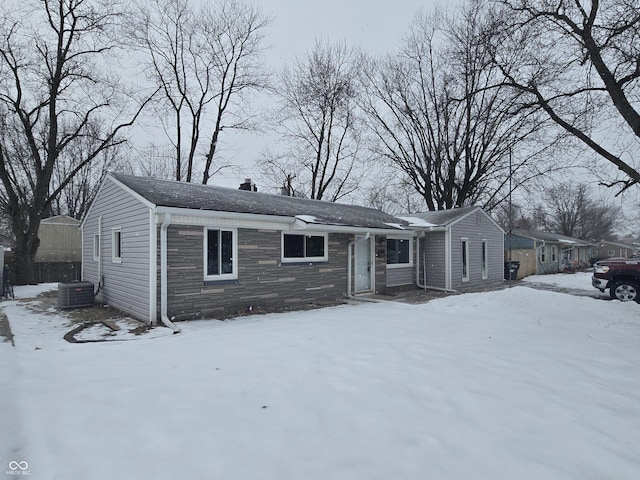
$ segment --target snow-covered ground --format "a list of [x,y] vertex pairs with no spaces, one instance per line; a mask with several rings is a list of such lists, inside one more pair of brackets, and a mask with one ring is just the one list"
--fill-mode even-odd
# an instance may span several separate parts
[[571,290],[582,290],[596,294],[600,292],[591,285],[592,272],[577,272],[572,274],[558,273],[560,274],[534,275],[525,278],[521,280],[526,283],[543,284]]
[[570,295],[520,286],[499,291],[451,296],[420,305],[393,303],[350,305],[312,311],[254,316],[226,322],[204,321],[181,324],[182,334],[120,342],[70,344],[62,340],[66,321],[55,313],[35,313],[19,301],[0,303],[12,326],[16,346],[0,342],[0,419],[0,459],[8,477],[27,463],[31,479],[272,479],[276,480],[399,479],[634,480],[640,478],[640,305]]

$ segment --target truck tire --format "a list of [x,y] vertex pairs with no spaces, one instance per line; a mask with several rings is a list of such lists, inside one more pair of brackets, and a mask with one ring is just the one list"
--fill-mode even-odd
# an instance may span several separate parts
[[635,301],[640,303],[640,293],[637,284],[631,281],[627,280],[620,280],[613,282],[610,288],[610,294],[611,298],[616,299],[616,298],[622,301]]

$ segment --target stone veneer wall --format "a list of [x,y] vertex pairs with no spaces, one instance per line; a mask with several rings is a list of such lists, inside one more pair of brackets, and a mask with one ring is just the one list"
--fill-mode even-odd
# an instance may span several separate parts
[[[203,268],[203,226],[169,226],[167,239],[168,271],[168,315],[175,320],[183,320],[201,318],[224,318],[247,312],[250,307],[255,311],[268,311],[299,308],[319,302],[335,302],[345,298],[347,287],[347,264],[348,258],[347,245],[353,236],[346,234],[328,234],[328,262],[290,264],[281,262],[281,231],[238,229],[238,279],[218,282],[204,281]],[[160,276],[158,272],[158,307],[160,304]],[[376,278],[380,286],[384,289],[384,278]]]

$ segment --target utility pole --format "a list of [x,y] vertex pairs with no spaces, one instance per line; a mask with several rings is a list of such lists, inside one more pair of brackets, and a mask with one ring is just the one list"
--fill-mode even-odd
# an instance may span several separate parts
[[511,276],[512,264],[512,149],[513,148],[509,147],[509,201],[508,224],[508,276],[509,286],[512,286]]

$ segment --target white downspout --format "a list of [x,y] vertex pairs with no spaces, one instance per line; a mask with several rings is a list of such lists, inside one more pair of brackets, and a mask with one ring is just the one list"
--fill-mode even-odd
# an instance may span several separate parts
[[450,293],[458,293],[456,290],[426,285],[426,254],[424,255],[423,266],[423,280],[421,284],[420,279],[420,270],[419,266],[420,256],[420,238],[425,238],[426,234],[425,232],[421,232],[423,233],[417,237],[416,246],[416,260],[418,261],[418,265],[416,269],[416,285],[420,288],[427,290],[432,290],[445,292]]
[[97,244],[98,252],[98,266],[97,271],[98,285],[102,282],[101,274],[102,276],[102,245],[103,241],[102,232],[102,223],[103,217],[101,214],[98,218],[98,246]]
[[163,222],[161,226],[160,238],[161,270],[161,310],[160,314],[162,323],[167,327],[172,329],[174,333],[180,333],[181,330],[168,318],[167,309],[167,230],[171,220],[171,214],[166,213],[164,216]]
[[352,294],[352,290],[351,286],[352,280],[352,261],[353,257],[352,250],[357,242],[364,241],[370,238],[370,232],[367,232],[365,236],[356,240],[353,240],[348,243],[348,264],[347,287],[347,297],[354,300],[361,301],[367,301],[371,302],[378,303],[382,302],[382,300],[373,299],[364,297],[357,297]]

